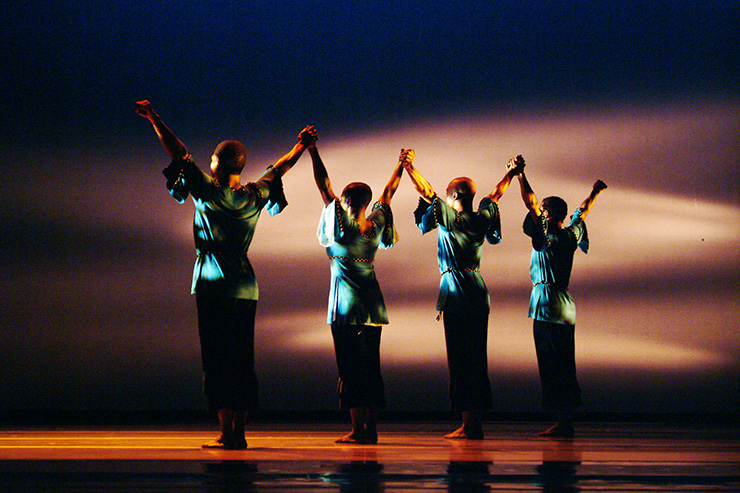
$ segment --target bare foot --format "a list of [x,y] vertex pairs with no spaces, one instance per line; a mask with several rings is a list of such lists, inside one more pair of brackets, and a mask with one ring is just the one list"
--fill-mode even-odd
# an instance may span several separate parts
[[353,432],[335,440],[335,443],[340,444],[363,444],[367,443],[364,436]]
[[247,448],[247,443],[245,439],[238,440],[227,440],[222,437],[218,437],[210,442],[208,442],[202,445],[202,448],[207,449],[237,450],[242,450]]
[[451,433],[444,436],[445,439],[466,440],[483,440],[484,436],[482,430],[473,432],[466,431],[464,426]]
[[544,431],[538,433],[538,436],[548,438],[572,438],[574,435],[574,428],[571,426],[565,426],[558,424],[556,424]]
[[219,437],[215,439],[202,445],[202,448],[211,449],[227,449],[227,443],[224,439],[223,437]]

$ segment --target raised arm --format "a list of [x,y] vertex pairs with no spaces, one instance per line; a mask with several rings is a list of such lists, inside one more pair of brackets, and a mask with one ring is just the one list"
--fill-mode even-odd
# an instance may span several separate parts
[[492,200],[490,201],[497,203],[509,187],[513,177],[519,174],[523,171],[525,164],[523,157],[519,155],[514,158],[510,159],[507,165],[507,172],[488,197]]
[[312,126],[308,126],[301,131],[297,139],[297,142],[291,150],[277,161],[273,166],[276,172],[281,176],[288,172],[296,163],[304,151],[318,139],[318,134],[316,129]]
[[145,100],[136,103],[136,113],[150,121],[154,128],[161,142],[164,149],[173,160],[182,158],[188,154],[187,148],[164,123],[159,116],[153,109],[149,101]]
[[399,185],[403,172],[405,162],[412,163],[415,155],[414,149],[401,149],[401,153],[397,164],[390,179],[385,187],[379,200],[380,203],[390,204],[392,198]]
[[321,158],[317,147],[315,143],[308,148],[311,157],[315,182],[325,206],[329,204],[337,198],[332,189],[328,173]]
[[596,198],[601,191],[607,188],[607,185],[601,180],[597,180],[594,184],[591,192],[589,195],[580,206],[581,216],[582,219],[585,219],[592,207]]
[[412,162],[403,161],[402,165],[406,171],[415,187],[425,201],[431,203],[436,195],[431,185],[420,173],[413,165]]
[[536,196],[529,183],[523,170],[518,175],[520,186],[522,199],[530,214],[535,220],[542,214],[537,197]]

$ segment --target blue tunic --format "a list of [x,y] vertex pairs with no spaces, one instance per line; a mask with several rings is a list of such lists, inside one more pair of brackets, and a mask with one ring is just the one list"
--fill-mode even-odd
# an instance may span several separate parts
[[191,293],[205,296],[258,300],[258,288],[254,272],[247,255],[261,211],[266,205],[270,214],[276,214],[287,204],[284,199],[280,174],[270,166],[257,181],[235,189],[219,187],[213,179],[198,168],[189,155],[183,159],[173,161],[163,172],[167,178],[167,186],[172,196],[181,203],[191,194],[195,207],[193,228],[197,257],[194,268]]
[[327,323],[346,325],[381,325],[389,323],[383,297],[374,270],[374,259],[378,248],[390,248],[397,240],[389,205],[376,202],[368,218],[375,226],[369,234],[361,234],[358,221],[352,220],[338,201],[334,200],[322,212],[317,234],[321,245],[326,247],[327,254],[331,260],[331,282],[329,298]]
[[415,213],[415,222],[423,235],[438,227],[438,263],[441,276],[439,294],[436,307],[438,311],[455,310],[480,310],[488,312],[490,308],[490,301],[488,291],[480,272],[482,246],[485,238],[494,245],[501,241],[500,220],[498,205],[487,197],[481,201],[477,213],[458,213],[438,197],[430,204],[421,199]]
[[530,265],[530,273],[533,286],[530,300],[529,317],[537,320],[562,324],[576,325],[576,308],[568,290],[575,250],[580,247],[584,253],[588,252],[589,243],[586,227],[581,217],[581,212],[578,208],[573,214],[569,225],[564,229],[551,230],[544,215],[539,216],[539,225],[528,215],[524,222],[524,233],[531,237],[533,247]]

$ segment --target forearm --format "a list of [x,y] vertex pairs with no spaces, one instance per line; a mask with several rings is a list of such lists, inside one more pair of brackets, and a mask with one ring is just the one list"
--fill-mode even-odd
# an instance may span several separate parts
[[581,218],[584,219],[589,213],[593,206],[597,196],[598,196],[602,189],[594,187],[589,195],[583,202],[580,207],[581,214]]
[[391,200],[397,189],[400,183],[403,173],[403,164],[400,160],[396,166],[391,177],[386,186],[379,200],[381,202],[386,204],[390,204]]
[[148,117],[148,118],[159,138],[164,149],[172,160],[180,159],[187,155],[188,151],[186,147],[174,134],[161,119],[156,113]]
[[518,175],[520,185],[521,197],[526,207],[533,216],[537,217],[541,215],[541,211],[539,205],[538,200],[524,173],[523,172]]
[[333,201],[336,197],[333,192],[327,170],[320,156],[317,148],[313,147],[308,150],[311,157],[314,177],[315,182],[325,206]]
[[504,194],[509,187],[513,178],[517,174],[517,170],[513,169],[509,169],[506,173],[500,182],[496,186],[488,197],[494,202],[498,202],[498,201]]
[[405,168],[412,182],[419,193],[426,201],[431,203],[435,196],[436,195],[432,187],[429,183],[412,164],[410,164]]
[[296,163],[307,147],[302,142],[298,142],[291,150],[277,161],[273,166],[276,172],[281,176],[285,175]]

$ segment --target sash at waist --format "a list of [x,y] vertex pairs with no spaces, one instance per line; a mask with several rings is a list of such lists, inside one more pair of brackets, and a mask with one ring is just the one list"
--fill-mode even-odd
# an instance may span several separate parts
[[440,277],[450,272],[456,271],[463,272],[469,272],[478,273],[481,271],[478,269],[451,267],[440,273]]

